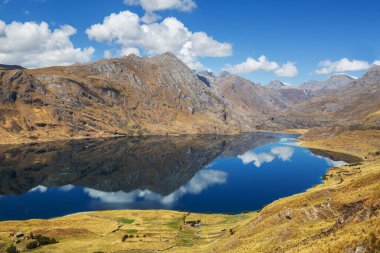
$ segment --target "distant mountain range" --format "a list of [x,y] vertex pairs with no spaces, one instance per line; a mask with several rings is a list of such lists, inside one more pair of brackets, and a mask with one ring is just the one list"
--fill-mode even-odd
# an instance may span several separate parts
[[24,69],[23,67],[16,65],[8,65],[0,64],[0,70],[7,70],[20,69]]
[[330,78],[324,81],[310,81],[302,84],[297,88],[311,91],[317,94],[320,93],[325,93],[334,90],[340,89],[345,87],[351,82],[357,79],[357,78],[351,76],[346,74],[338,74],[330,76]]
[[379,124],[376,114],[380,107],[379,95],[380,79],[380,66],[373,66],[362,78],[356,79],[345,74],[334,75],[325,81],[312,81],[296,87],[275,80],[265,87],[238,76],[223,71],[218,77],[208,72],[196,73],[171,53],[166,53],[155,57],[143,58],[133,55],[118,59],[106,59],[93,63],[63,67],[53,67],[30,70],[17,66],[0,65],[0,134],[2,143],[30,142],[74,138],[108,136],[130,134],[139,135],[143,134],[232,133],[262,129],[266,130],[299,127],[321,126],[335,124],[358,124],[370,120],[373,125]]

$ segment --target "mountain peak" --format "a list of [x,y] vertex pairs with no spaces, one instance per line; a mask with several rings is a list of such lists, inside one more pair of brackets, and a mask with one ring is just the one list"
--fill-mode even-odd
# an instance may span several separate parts
[[219,77],[224,78],[231,76],[233,76],[233,74],[225,70],[224,69],[221,73],[220,71]]
[[372,72],[380,72],[380,65],[376,64],[372,64],[370,68],[368,69],[367,73]]
[[275,80],[270,81],[267,85],[268,88],[280,89],[288,86],[288,85],[277,79]]
[[331,75],[329,79],[332,80],[339,80],[344,81],[348,80],[349,81],[355,80],[358,78],[354,76],[353,76],[343,73],[336,73],[338,74]]
[[6,70],[21,69],[25,69],[24,67],[17,65],[10,65],[0,64],[0,70]]
[[368,85],[379,84],[380,82],[380,65],[373,64],[362,77],[358,79],[356,83],[362,85]]
[[163,56],[167,57],[174,58],[178,59],[178,57],[173,53],[169,51],[167,52],[166,52],[160,55],[158,55],[158,57]]

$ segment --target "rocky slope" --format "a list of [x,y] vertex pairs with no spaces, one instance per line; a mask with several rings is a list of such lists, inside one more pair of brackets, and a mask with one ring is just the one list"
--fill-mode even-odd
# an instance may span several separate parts
[[377,129],[380,128],[379,112],[380,106],[380,66],[374,65],[362,77],[352,81],[343,88],[336,89],[316,96],[309,100],[289,107],[273,116],[273,120],[276,124],[286,128],[304,128],[339,125],[350,128],[356,128],[360,127]]
[[266,86],[266,87],[275,89],[279,89],[292,88],[290,85],[286,84],[283,82],[279,80],[273,80],[269,82]]
[[217,133],[250,130],[242,124],[242,120],[234,116],[233,109],[215,91],[199,79],[197,75],[171,53],[167,53],[153,58],[141,58],[134,55],[119,59],[102,60],[98,62],[89,64],[65,67],[54,67],[41,69],[0,71],[0,134],[8,143],[71,138],[105,136],[121,134],[154,134],[177,133]]
[[324,82],[305,84],[297,88],[285,86],[279,81],[272,82],[270,87],[259,85],[239,76],[224,72],[217,76],[207,72],[195,73],[171,53],[166,53],[152,58],[143,58],[133,55],[118,59],[109,59],[87,64],[64,67],[55,67],[27,70],[17,66],[9,66],[0,70],[0,137],[0,143],[14,143],[59,140],[77,138],[123,135],[180,134],[211,133],[232,133],[265,129],[305,128],[317,126],[360,124],[363,122],[377,126],[379,117],[379,66],[372,67],[363,77],[356,80],[346,75],[336,75]]
[[225,100],[234,110],[235,114],[245,122],[252,122],[255,127],[268,120],[268,114],[270,114],[281,110],[291,105],[308,100],[312,95],[308,93],[297,89],[275,89],[256,84],[242,77],[224,71],[218,76],[214,76],[210,73],[202,74],[203,73],[197,74],[204,78],[216,92],[220,94]]
[[331,76],[330,75],[329,79],[322,81],[312,81],[306,82],[297,87],[299,88],[297,89],[306,90],[312,92],[316,94],[327,93],[331,91],[342,89],[343,89],[348,86],[348,84],[355,80],[356,80],[356,78],[346,74],[336,74]]

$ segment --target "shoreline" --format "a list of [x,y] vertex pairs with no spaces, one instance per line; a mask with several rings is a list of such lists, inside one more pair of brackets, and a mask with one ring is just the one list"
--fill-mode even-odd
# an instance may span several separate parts
[[77,136],[60,138],[54,138],[47,140],[43,139],[37,140],[33,140],[25,138],[19,141],[12,141],[6,142],[0,139],[0,146],[13,145],[23,145],[32,144],[49,143],[61,141],[89,140],[103,139],[114,138],[137,137],[150,137],[161,136],[159,137],[166,136],[188,136],[195,135],[193,136],[209,135],[230,136],[242,134],[255,133],[261,133],[265,132],[269,133],[292,134],[303,134],[309,131],[305,129],[287,129],[282,131],[260,130],[256,130],[251,132],[243,131],[239,132],[223,133],[179,133],[175,134],[171,133],[165,133],[159,134],[161,133],[151,134],[122,134],[114,135],[110,134],[108,135],[90,136],[92,137],[86,136],[80,136],[82,135]]

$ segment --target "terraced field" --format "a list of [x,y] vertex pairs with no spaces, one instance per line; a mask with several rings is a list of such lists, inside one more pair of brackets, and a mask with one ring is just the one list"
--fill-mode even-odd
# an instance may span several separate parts
[[2,253],[16,238],[8,235],[13,232],[21,232],[26,236],[20,237],[22,241],[17,244],[17,248],[22,250],[26,249],[26,244],[32,240],[27,238],[29,233],[38,234],[56,239],[60,243],[38,247],[32,252],[109,252],[111,248],[113,252],[143,252],[164,251],[181,252],[192,251],[196,248],[202,249],[210,246],[220,240],[231,235],[253,217],[253,213],[237,215],[218,215],[185,213],[170,211],[142,211],[131,210],[127,211],[107,211],[91,213],[83,213],[50,220],[33,220],[18,222],[1,222],[0,233],[1,242],[0,247]]

